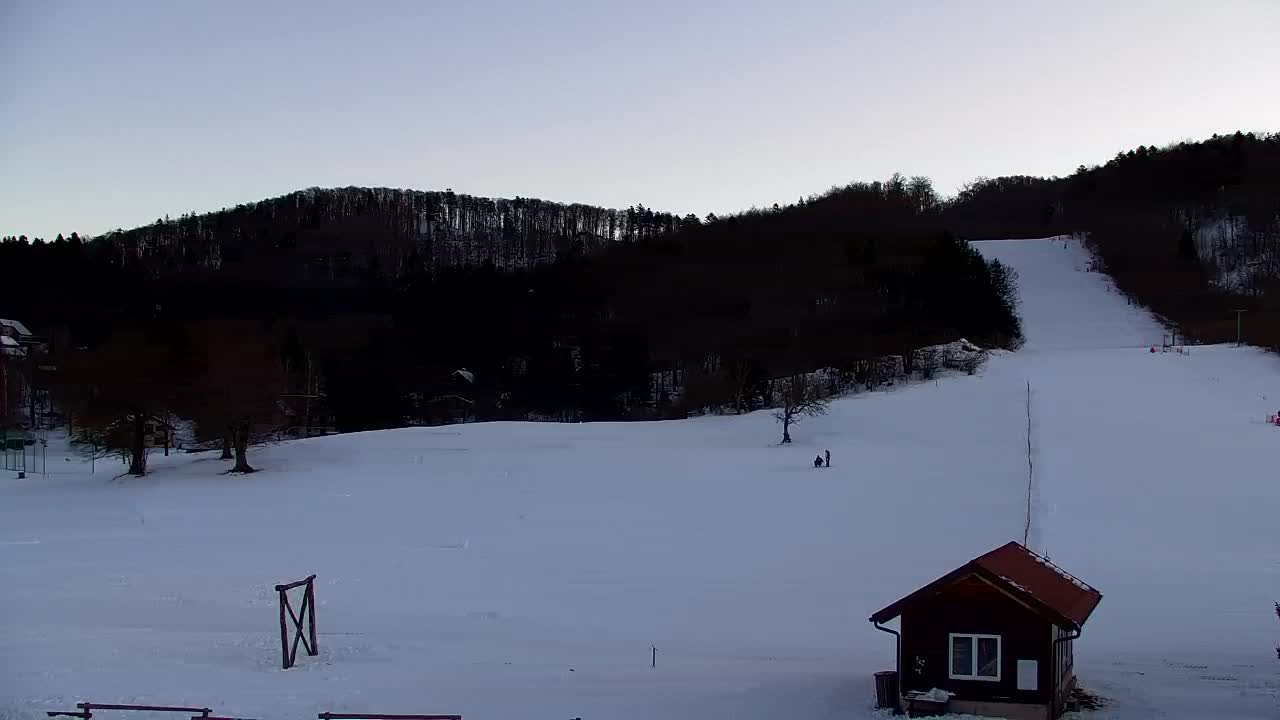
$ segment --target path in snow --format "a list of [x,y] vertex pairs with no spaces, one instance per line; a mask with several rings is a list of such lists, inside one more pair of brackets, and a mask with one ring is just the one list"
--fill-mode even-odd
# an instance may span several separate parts
[[[358,434],[277,445],[255,452],[258,475],[223,477],[224,464],[207,456],[158,459],[148,478],[106,482],[114,467],[89,478],[78,463],[61,463],[61,474],[0,484],[0,717],[31,718],[79,700],[186,703],[265,720],[312,717],[318,711],[461,712],[468,718],[876,718],[870,673],[892,665],[893,643],[866,622],[871,612],[976,555],[1022,535],[1026,485],[1025,382],[1032,383],[1037,475],[1036,545],[1105,594],[1076,651],[1081,680],[1114,700],[1098,717],[1276,717],[1277,680],[1269,641],[1278,634],[1269,601],[1280,586],[1280,563],[1271,529],[1280,493],[1266,475],[1276,464],[1280,432],[1260,420],[1280,406],[1276,358],[1247,349],[1195,348],[1190,356],[1151,355],[1140,348],[1160,340],[1161,328],[1091,273],[1079,245],[1050,241],[999,241],[980,245],[1019,271],[1028,341],[1025,351],[997,356],[981,374],[839,400],[828,416],[802,422],[793,447],[777,447],[778,428],[768,413],[661,423],[567,425],[502,423]],[[317,573],[321,655],[279,671],[273,583]],[[830,448],[833,468],[811,469],[812,454]]]
[[983,253],[1018,269],[1027,348],[990,371],[1021,374],[1032,386],[1037,495],[1036,547],[1105,594],[1077,647],[1078,674],[1087,685],[1116,699],[1115,717],[1276,717],[1280,683],[1270,640],[1279,636],[1271,602],[1280,591],[1280,557],[1273,531],[1280,490],[1270,473],[1280,459],[1280,430],[1262,422],[1280,406],[1280,363],[1275,356],[1245,348],[1193,347],[1188,355],[1149,353],[1150,345],[1159,346],[1164,329],[1146,314],[1133,310],[1104,275],[1087,272],[1088,256],[1076,241],[996,241],[978,244]]
[[987,241],[974,244],[989,259],[996,259],[1017,271],[1021,299],[1019,313],[1023,320],[1026,341],[1022,351],[1107,349],[1142,347],[1160,343],[1164,329],[1146,313],[1132,308],[1107,275],[1090,271],[1091,257],[1076,239],[1056,239]]

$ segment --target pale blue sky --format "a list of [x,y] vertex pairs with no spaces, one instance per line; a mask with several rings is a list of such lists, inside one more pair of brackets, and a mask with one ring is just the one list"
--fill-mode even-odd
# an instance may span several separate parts
[[378,185],[621,206],[635,204],[705,215],[788,201],[852,180],[884,178],[895,171],[930,175],[946,193],[977,175],[1070,173],[1078,164],[1103,162],[1122,149],[1239,130],[1280,130],[1280,0],[1025,0],[785,2],[555,2],[245,2],[0,0],[0,233],[53,236],[59,232],[95,233],[281,194],[307,186]]

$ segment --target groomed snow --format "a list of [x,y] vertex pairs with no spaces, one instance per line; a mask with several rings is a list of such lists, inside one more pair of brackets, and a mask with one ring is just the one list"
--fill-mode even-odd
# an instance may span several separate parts
[[[1148,353],[1163,329],[1113,291],[1074,242],[1039,240],[983,243],[982,250],[1019,270],[1028,340],[1025,351],[997,355],[982,373],[839,400],[829,415],[800,424],[792,447],[776,446],[780,431],[768,413],[646,424],[485,424],[358,434],[280,444],[253,452],[260,474],[232,478],[212,456],[155,458],[148,478],[109,480],[123,468],[50,459],[52,475],[0,480],[0,717],[35,718],[81,701],[208,705],[223,714],[274,720],[334,712],[462,713],[468,720],[682,718],[877,718],[871,673],[893,666],[893,640],[867,623],[870,613],[973,557],[1023,534],[1026,499],[1026,382],[1031,382],[1036,472],[1032,547],[1105,594],[1076,649],[1077,673],[1086,686],[1111,700],[1097,718],[1276,718],[1280,676],[1271,646],[1280,633],[1270,602],[1280,591],[1280,554],[1274,540],[1280,431],[1262,420],[1280,407],[1278,359],[1250,349],[1196,347],[1188,356]],[[274,584],[316,573],[321,654],[281,671]],[[827,448],[833,468],[815,470],[810,460]]]

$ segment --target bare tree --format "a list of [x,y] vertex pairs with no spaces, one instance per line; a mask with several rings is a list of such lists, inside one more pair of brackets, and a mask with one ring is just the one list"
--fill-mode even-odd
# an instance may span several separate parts
[[71,350],[61,358],[53,392],[84,438],[93,440],[94,446],[127,453],[129,460],[128,474],[140,476],[146,474],[147,426],[156,424],[156,417],[163,413],[173,398],[176,385],[172,354],[169,345],[142,332],[126,330],[114,333],[106,342],[89,349]]
[[223,440],[223,458],[233,453],[235,464],[230,472],[243,473],[255,472],[247,459],[247,451],[255,424],[270,424],[280,415],[280,395],[284,392],[286,377],[278,346],[271,334],[258,322],[250,320],[214,319],[194,324],[190,329],[189,356],[189,384],[182,396],[181,411],[194,421],[197,438],[207,441]]
[[[1275,611],[1278,618],[1280,618],[1280,601],[1275,603]],[[1277,654],[1277,658],[1280,659],[1280,646],[1277,646],[1276,649]]]
[[756,378],[756,370],[754,364],[746,359],[737,359],[726,365],[726,372],[727,378],[732,390],[735,413],[742,414],[746,409],[751,384]]
[[938,206],[940,201],[930,179],[924,176],[912,176],[907,183],[906,193],[911,202],[912,210],[919,213],[927,212]]
[[830,400],[820,396],[818,385],[805,375],[796,375],[781,381],[778,385],[778,391],[781,407],[775,411],[774,416],[778,421],[783,423],[783,436],[781,443],[786,444],[792,442],[789,430],[791,425],[797,423],[804,417],[820,416],[826,414]]

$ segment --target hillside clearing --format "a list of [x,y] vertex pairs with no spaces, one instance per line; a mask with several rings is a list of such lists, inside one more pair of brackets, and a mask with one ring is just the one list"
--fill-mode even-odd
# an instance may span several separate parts
[[[1280,487],[1269,475],[1280,460],[1280,430],[1261,421],[1280,406],[1278,359],[1247,348],[1195,347],[1189,355],[1150,354],[1163,329],[1113,290],[1074,242],[1039,240],[984,242],[982,250],[1019,271],[1027,344],[1020,353],[996,355],[982,373],[839,400],[825,417],[803,420],[786,448],[769,413],[657,423],[559,425],[499,423],[363,433],[279,444],[255,452],[256,475],[227,477],[212,456],[157,458],[149,477],[106,482],[114,472],[59,460],[63,472],[0,485],[0,717],[33,718],[80,701],[188,703],[264,720],[313,717],[319,711],[459,712],[469,720],[520,718],[875,718],[871,673],[893,665],[893,642],[865,621],[872,611],[980,553],[1023,535],[1026,503],[1026,391],[1030,382],[1036,470],[1030,545],[1102,591],[1105,597],[1075,648],[1080,682],[1109,702],[1091,718],[1274,718],[1280,685],[1270,640],[1278,634],[1270,603],[1280,592],[1280,559],[1273,532]],[[273,584],[316,573],[320,656],[280,671]],[[830,448],[832,468],[816,470],[809,461]]]

